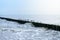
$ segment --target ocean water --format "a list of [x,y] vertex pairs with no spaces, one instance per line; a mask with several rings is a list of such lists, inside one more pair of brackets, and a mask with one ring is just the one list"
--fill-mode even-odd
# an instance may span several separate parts
[[[0,17],[7,17],[5,18],[9,17],[7,18],[20,19],[32,21],[40,22],[50,24],[60,25],[60,10],[59,12],[60,8],[60,1],[58,0],[0,0]],[[0,18],[0,40],[60,40],[60,32],[59,31],[49,30],[48,30],[44,28],[36,28],[30,23],[23,24],[19,24],[15,22],[10,22],[5,20],[1,20]]]
[[19,24],[15,22],[8,21],[0,19],[0,40],[60,40],[60,32],[58,31],[52,30],[48,30],[44,28],[36,28],[30,23],[23,24]]

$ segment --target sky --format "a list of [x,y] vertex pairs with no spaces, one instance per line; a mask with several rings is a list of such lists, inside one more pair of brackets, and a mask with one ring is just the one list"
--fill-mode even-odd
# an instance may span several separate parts
[[[50,21],[51,19],[53,23],[54,20],[59,20],[60,18],[60,0],[0,0],[0,16],[9,17],[23,18],[35,19],[34,20],[36,19],[42,21],[41,20],[43,20],[43,21],[48,20],[45,22],[52,22]],[[38,18],[39,19],[37,19],[37,18]]]
[[[20,15],[36,15],[37,14],[37,15],[40,15],[41,13],[43,13],[44,10],[46,14],[46,11],[47,11],[47,3],[46,2],[49,2],[46,0],[46,1],[42,0],[41,2],[40,0],[2,0],[0,1],[0,7],[1,9],[0,9],[0,12],[2,15],[7,15],[10,14],[11,15],[17,14],[18,15],[20,14]],[[45,4],[44,3],[45,3]],[[46,5],[45,5],[46,4]],[[45,11],[46,10],[46,11]]]

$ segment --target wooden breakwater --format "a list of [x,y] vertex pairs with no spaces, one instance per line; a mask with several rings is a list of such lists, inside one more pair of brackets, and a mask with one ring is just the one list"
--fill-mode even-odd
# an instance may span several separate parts
[[4,20],[16,22],[20,24],[24,24],[30,21],[21,20],[13,19],[10,18],[0,17],[0,19],[4,19]]
[[60,31],[60,25],[56,25],[50,24],[41,23],[29,21],[23,20],[12,19],[10,18],[0,17],[0,19],[4,19],[8,21],[11,21],[16,22],[20,24],[31,23],[35,26],[33,27],[43,27],[48,29],[57,30],[55,31]]

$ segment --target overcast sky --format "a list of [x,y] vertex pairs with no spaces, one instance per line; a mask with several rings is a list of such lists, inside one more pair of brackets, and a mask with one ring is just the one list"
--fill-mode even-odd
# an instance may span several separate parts
[[[23,17],[27,18],[31,18],[33,19],[36,18],[34,19],[41,20],[48,20],[48,22],[51,22],[49,20],[57,20],[58,19],[59,21],[60,17],[60,0],[0,0],[0,16],[3,16],[8,17],[6,16],[11,17],[16,17],[25,18]],[[37,19],[37,18],[38,18],[39,19]]]

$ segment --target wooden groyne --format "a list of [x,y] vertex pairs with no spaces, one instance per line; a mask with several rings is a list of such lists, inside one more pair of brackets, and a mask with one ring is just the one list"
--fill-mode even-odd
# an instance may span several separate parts
[[56,25],[50,24],[41,23],[29,21],[23,20],[12,19],[10,18],[0,17],[0,19],[4,19],[4,20],[16,22],[20,24],[31,23],[35,26],[33,27],[43,27],[48,29],[57,30],[55,31],[60,31],[60,25]]
[[55,31],[60,31],[60,26],[58,25],[48,24],[42,23],[32,22],[32,24],[36,27],[43,27],[48,29],[57,30]]
[[0,17],[0,19],[4,19],[4,20],[16,22],[20,24],[25,24],[26,22],[30,22],[28,21],[20,20],[8,18],[2,17]]

